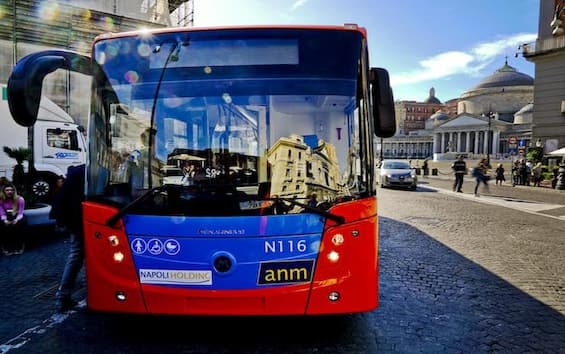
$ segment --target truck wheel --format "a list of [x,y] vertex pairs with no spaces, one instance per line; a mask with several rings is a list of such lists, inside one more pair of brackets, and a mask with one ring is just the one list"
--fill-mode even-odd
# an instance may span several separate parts
[[43,200],[47,199],[50,193],[51,189],[51,184],[50,184],[48,179],[43,176],[39,176],[33,183],[31,187],[33,193],[38,199]]

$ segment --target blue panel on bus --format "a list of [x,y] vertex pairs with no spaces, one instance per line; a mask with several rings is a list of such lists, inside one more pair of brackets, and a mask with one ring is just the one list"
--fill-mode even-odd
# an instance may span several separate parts
[[324,219],[312,214],[298,214],[279,216],[217,217],[180,217],[128,215],[126,219],[126,228],[132,253],[141,283],[204,289],[249,289],[309,282],[311,280],[319,250],[324,223]]

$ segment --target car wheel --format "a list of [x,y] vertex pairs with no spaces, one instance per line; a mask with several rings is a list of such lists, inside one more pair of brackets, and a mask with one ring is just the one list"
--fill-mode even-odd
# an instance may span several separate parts
[[38,200],[43,201],[47,201],[50,195],[52,187],[51,181],[48,177],[44,176],[38,176],[34,181],[31,186],[31,190],[33,194]]

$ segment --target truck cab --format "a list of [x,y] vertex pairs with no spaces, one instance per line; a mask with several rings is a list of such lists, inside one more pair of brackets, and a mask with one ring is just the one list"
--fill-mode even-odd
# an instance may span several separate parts
[[67,123],[52,121],[46,121],[38,120],[34,128],[34,163],[37,173],[31,187],[34,194],[43,199],[48,197],[58,176],[66,176],[68,167],[83,164],[86,160],[86,142],[79,126],[73,123]]
[[[71,116],[55,103],[46,97],[42,97],[39,106],[37,116],[37,123],[31,129],[17,124],[12,117],[7,101],[6,86],[2,84],[2,100],[0,100],[0,120],[2,127],[0,134],[1,147],[18,148],[29,147],[32,140],[34,165],[36,172],[32,175],[31,190],[39,200],[48,201],[58,176],[66,176],[68,167],[81,164],[86,161],[86,143],[82,127],[76,124]],[[0,152],[0,176],[13,179],[13,169],[17,162],[13,159],[9,158],[7,154]],[[23,167],[29,172],[26,160]]]

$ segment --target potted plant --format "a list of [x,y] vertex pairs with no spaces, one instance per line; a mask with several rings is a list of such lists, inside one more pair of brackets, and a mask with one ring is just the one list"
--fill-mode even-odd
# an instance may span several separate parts
[[6,154],[11,158],[16,159],[16,164],[13,171],[12,180],[18,191],[23,190],[26,181],[26,177],[23,165],[24,161],[30,161],[32,154],[31,149],[22,147],[16,148],[11,148],[4,145],[3,149]]

